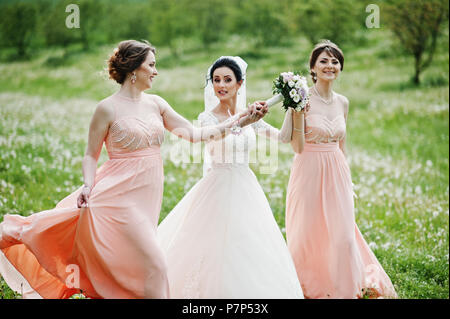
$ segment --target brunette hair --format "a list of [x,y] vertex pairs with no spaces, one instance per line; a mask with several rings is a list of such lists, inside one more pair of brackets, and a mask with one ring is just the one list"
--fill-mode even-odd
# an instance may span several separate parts
[[147,57],[149,51],[153,52],[154,55],[156,52],[155,48],[146,40],[139,41],[133,40],[127,40],[120,42],[118,46],[114,51],[113,55],[109,58],[108,63],[109,78],[116,80],[115,81],[120,84],[123,84],[128,74],[136,69],[144,62]]
[[242,71],[238,64],[233,60],[228,58],[224,58],[217,60],[212,66],[210,72],[209,77],[212,81],[214,71],[218,68],[222,67],[226,67],[230,68],[233,72],[236,78],[237,82],[241,81],[243,77]]
[[328,40],[323,40],[317,44],[314,48],[311,53],[309,62],[310,66],[310,73],[312,77],[314,83],[318,80],[315,78],[315,74],[312,70],[313,66],[314,67],[318,57],[323,51],[327,52],[330,56],[334,57],[340,62],[341,70],[342,72],[344,65],[344,56],[342,50],[334,43]]

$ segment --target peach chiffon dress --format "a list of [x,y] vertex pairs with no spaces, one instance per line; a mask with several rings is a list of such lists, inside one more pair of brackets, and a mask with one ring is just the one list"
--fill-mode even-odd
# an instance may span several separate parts
[[77,199],[81,188],[60,201],[55,208],[25,217],[18,215],[5,215],[0,227],[0,272],[9,286],[27,298],[68,298],[80,291],[89,298],[168,298],[168,283],[165,259],[156,239],[156,232],[163,195],[163,164],[159,149],[164,137],[164,125],[159,111],[145,116],[127,116],[123,114],[141,103],[151,103],[144,93],[140,100],[130,100],[115,94],[104,100],[115,105],[116,118],[110,127],[104,142],[110,158],[97,170],[88,208],[77,208]]
[[331,119],[321,112],[322,105],[312,95],[311,100],[311,108],[305,116],[305,145],[302,153],[296,153],[293,162],[287,192],[286,217],[286,234],[288,246],[294,261],[300,282],[306,298],[357,298],[369,293],[374,296],[397,297],[392,283],[363,238],[355,222],[352,181],[350,170],[344,155],[339,146],[339,141],[343,139],[346,133],[346,122],[342,113]]

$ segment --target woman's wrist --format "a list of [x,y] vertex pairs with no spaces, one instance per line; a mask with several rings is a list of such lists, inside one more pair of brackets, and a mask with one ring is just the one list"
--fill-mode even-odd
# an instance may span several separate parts
[[239,122],[240,120],[240,118],[237,119],[237,120],[233,122],[233,124],[231,128],[231,133],[234,134],[240,134],[242,129]]
[[294,113],[294,117],[298,118],[302,118],[304,115],[305,114],[304,111],[295,111],[294,109],[293,115]]
[[241,118],[239,122],[239,126],[242,127],[246,126],[252,123],[249,117],[249,115],[247,115],[242,118]]

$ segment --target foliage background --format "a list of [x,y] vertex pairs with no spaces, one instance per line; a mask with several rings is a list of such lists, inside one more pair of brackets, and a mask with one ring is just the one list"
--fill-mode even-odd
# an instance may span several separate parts
[[[6,213],[27,215],[54,207],[57,202],[79,187],[82,182],[81,163],[86,145],[89,121],[97,102],[117,90],[118,86],[107,79],[105,62],[118,42],[125,39],[147,39],[157,47],[157,65],[159,74],[150,92],[161,95],[181,114],[191,121],[203,110],[203,89],[206,69],[220,55],[239,55],[249,63],[247,88],[249,101],[269,97],[273,79],[282,71],[299,70],[308,74],[308,57],[313,46],[319,39],[327,38],[338,44],[345,52],[345,69],[335,86],[336,91],[347,96],[350,101],[347,149],[356,195],[356,223],[393,282],[401,298],[449,298],[448,187],[449,159],[448,22],[440,23],[433,60],[420,74],[420,83],[415,83],[415,58],[395,34],[398,16],[390,14],[391,5],[413,16],[421,16],[423,7],[409,5],[416,1],[307,0],[303,1],[229,0],[225,3],[217,0],[141,0],[19,1],[3,0],[0,4],[0,156],[0,222]],[[178,163],[169,153],[181,142],[167,134],[163,149],[166,180],[161,218],[162,220],[201,176],[201,164]],[[270,175],[260,173],[261,163],[251,164],[269,200],[275,217],[283,233],[286,189],[293,152],[289,145],[279,145],[278,169]],[[66,6],[70,3],[78,4],[81,12],[81,29],[66,29]],[[380,6],[380,28],[368,29],[364,23],[369,13],[364,10],[371,2]],[[278,128],[282,124],[283,112],[276,108],[267,117],[267,121]],[[0,298],[21,298],[8,288],[0,278]],[[429,30],[432,21],[415,19],[417,30]],[[100,164],[108,158],[103,150]]]

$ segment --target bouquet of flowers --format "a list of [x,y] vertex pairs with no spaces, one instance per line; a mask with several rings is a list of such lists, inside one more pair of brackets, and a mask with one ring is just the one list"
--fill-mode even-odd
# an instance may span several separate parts
[[288,111],[288,108],[292,108],[296,111],[301,111],[305,109],[309,101],[309,90],[306,78],[298,74],[294,74],[293,72],[283,72],[274,80],[273,91],[274,96],[270,99],[266,101],[269,107],[282,101],[283,101],[283,108]]

